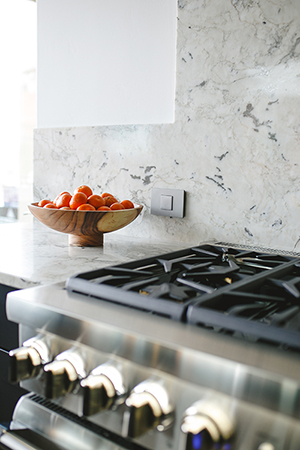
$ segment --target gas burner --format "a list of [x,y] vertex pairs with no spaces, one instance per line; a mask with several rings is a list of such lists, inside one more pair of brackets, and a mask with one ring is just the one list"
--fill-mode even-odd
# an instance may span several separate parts
[[67,289],[106,301],[112,302],[197,326],[213,329],[215,331],[258,340],[266,340],[300,349],[300,318],[299,308],[295,301],[300,298],[300,258],[290,254],[267,252],[262,248],[260,252],[252,248],[243,249],[233,246],[204,244],[199,246],[150,258],[135,261],[82,274],[69,278],[66,285]]

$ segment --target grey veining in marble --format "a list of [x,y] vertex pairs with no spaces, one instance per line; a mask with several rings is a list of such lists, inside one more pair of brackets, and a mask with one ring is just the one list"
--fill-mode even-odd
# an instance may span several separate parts
[[[121,199],[130,198],[145,205],[144,214],[123,230],[124,234],[155,240],[159,239],[182,243],[193,241],[195,243],[210,239],[300,251],[300,171],[299,109],[300,79],[300,0],[178,0],[178,11],[176,97],[176,118],[174,124],[52,129],[39,129],[35,130],[34,198],[55,197],[59,191],[75,189],[81,183],[89,184],[95,191],[110,191]],[[184,220],[150,215],[151,187],[171,187],[186,190],[186,214]]]

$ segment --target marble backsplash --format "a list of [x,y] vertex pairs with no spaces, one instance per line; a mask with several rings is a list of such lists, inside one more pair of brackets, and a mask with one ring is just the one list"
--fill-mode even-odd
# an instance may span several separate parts
[[[300,0],[178,0],[176,100],[175,122],[171,124],[42,129],[35,129],[34,168],[34,200],[54,196],[62,190],[71,190],[82,184],[89,184],[95,192],[109,191],[122,199],[129,198],[144,205],[144,213],[133,223],[117,233],[150,238],[154,241],[169,240],[196,244],[209,239],[228,242],[300,251],[300,143],[299,139],[300,127],[299,115],[300,103]],[[151,189],[154,187],[180,188],[186,190],[186,204],[185,217],[181,219],[150,215]]]

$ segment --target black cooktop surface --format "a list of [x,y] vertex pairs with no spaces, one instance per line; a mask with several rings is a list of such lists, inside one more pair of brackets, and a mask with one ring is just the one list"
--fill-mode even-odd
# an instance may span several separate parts
[[260,249],[242,249],[220,244],[204,244],[198,246],[149,258],[87,272],[70,277],[65,285],[68,290],[141,310],[145,312],[192,324],[196,326],[256,341],[267,341],[282,346],[287,346],[300,349],[300,258],[292,253],[267,251]]

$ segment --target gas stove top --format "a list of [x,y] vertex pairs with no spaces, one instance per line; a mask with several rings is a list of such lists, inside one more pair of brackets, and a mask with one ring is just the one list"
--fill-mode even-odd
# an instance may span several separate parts
[[67,290],[79,293],[150,313],[236,337],[258,342],[267,342],[284,348],[289,347],[300,351],[300,255],[294,253],[254,248],[238,248],[231,244],[216,243],[218,244],[205,244],[182,250],[80,274],[70,277],[66,284]]
[[15,429],[26,427],[61,448],[76,450],[105,448],[111,450],[298,450],[300,439],[300,316],[299,312],[300,254],[256,248],[243,248],[223,243],[211,243],[72,276],[67,282],[16,291],[7,295],[6,310],[8,319],[19,324],[19,348],[10,350],[10,380],[21,384],[29,393],[22,397],[15,407],[11,428],[0,435],[0,445],[24,437],[14,433]]

